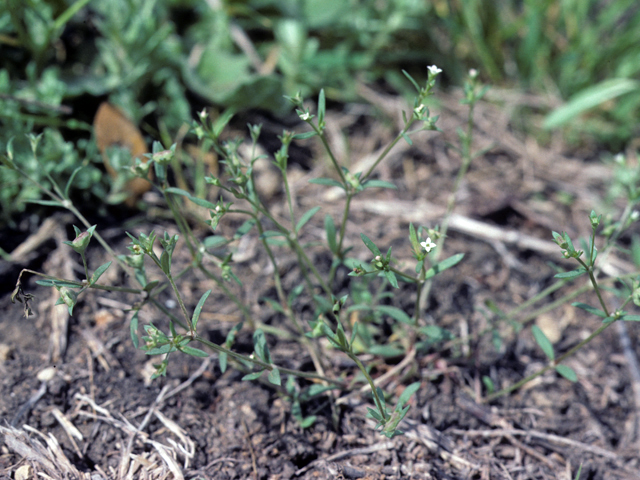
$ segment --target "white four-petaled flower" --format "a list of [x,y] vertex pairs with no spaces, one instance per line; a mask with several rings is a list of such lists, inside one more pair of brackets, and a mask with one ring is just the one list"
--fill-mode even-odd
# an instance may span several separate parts
[[429,71],[429,73],[435,76],[442,72],[442,70],[435,65],[432,65],[427,67]]
[[432,242],[430,237],[427,237],[426,241],[420,243],[420,244],[425,250],[428,253],[434,248],[436,247],[436,244]]

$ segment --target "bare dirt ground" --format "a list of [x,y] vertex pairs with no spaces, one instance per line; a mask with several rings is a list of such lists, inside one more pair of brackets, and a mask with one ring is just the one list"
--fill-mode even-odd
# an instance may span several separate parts
[[[291,401],[284,390],[264,382],[241,382],[243,374],[232,368],[221,374],[215,355],[205,360],[174,354],[166,377],[149,382],[151,359],[131,344],[128,322],[135,296],[97,291],[86,292],[70,318],[62,306],[54,307],[56,294],[25,276],[25,291],[35,294],[34,316],[25,319],[20,305],[12,305],[9,298],[21,267],[67,278],[81,278],[81,260],[61,242],[72,237],[73,217],[63,214],[21,225],[22,231],[0,236],[6,251],[22,245],[0,269],[3,294],[0,300],[0,413],[1,423],[0,478],[19,478],[19,469],[52,478],[121,479],[127,478],[286,479],[362,478],[373,479],[573,479],[582,464],[581,480],[640,479],[638,416],[640,407],[634,394],[634,372],[627,355],[637,351],[638,326],[630,323],[625,334],[612,327],[566,362],[579,376],[576,384],[550,372],[518,390],[487,405],[480,402],[486,390],[481,380],[486,375],[499,387],[510,385],[543,366],[546,359],[527,328],[535,322],[553,338],[557,356],[574,346],[600,325],[598,319],[566,304],[532,318],[527,315],[541,304],[524,310],[510,323],[502,321],[488,307],[488,301],[507,313],[554,283],[552,262],[570,269],[551,240],[551,230],[568,231],[572,237],[589,235],[588,211],[602,209],[612,173],[589,150],[568,155],[559,147],[544,149],[511,133],[511,111],[530,99],[514,96],[498,106],[486,103],[477,107],[475,149],[490,148],[474,162],[461,189],[444,254],[465,253],[464,262],[436,277],[424,322],[446,328],[459,342],[438,342],[425,352],[412,351],[406,360],[364,358],[373,363],[374,377],[385,376],[384,389],[397,393],[414,380],[422,383],[403,428],[405,435],[389,439],[376,432],[366,414],[367,394],[340,393],[336,426],[327,396],[302,404],[304,415],[318,415],[315,423],[304,431],[291,415]],[[441,134],[429,132],[416,136],[414,145],[398,144],[380,171],[380,178],[395,183],[399,190],[367,191],[354,202],[349,239],[354,255],[366,262],[369,255],[358,234],[364,232],[384,249],[391,245],[398,261],[412,268],[408,224],[432,226],[440,222],[461,159],[448,144],[456,144],[455,128],[464,125],[466,112],[453,94],[441,96]],[[384,126],[367,107],[355,106],[329,114],[329,136],[339,159],[352,158],[351,171],[359,171],[391,137],[402,102],[367,91],[362,93],[394,118]],[[310,178],[326,175],[326,165],[310,141],[292,157],[293,188],[301,212],[319,204],[323,209],[305,229],[311,255],[319,269],[329,270],[330,258],[320,243],[324,241],[322,219],[327,212],[337,219],[343,203],[335,191],[307,183]],[[291,329],[261,298],[276,298],[267,259],[254,232],[237,245],[237,272],[245,287],[233,290],[251,306],[252,317],[270,326]],[[204,276],[192,272],[179,280],[188,307],[192,309],[204,291],[213,288],[200,321],[212,340],[220,343],[242,315]],[[124,222],[95,218],[99,231],[123,255],[129,242],[124,232],[177,231],[157,207]],[[308,353],[296,342],[268,335],[274,363],[295,369],[313,369]],[[300,275],[284,249],[278,258],[287,292],[300,282]],[[286,217],[282,196],[264,171],[264,191],[278,215]],[[352,379],[356,369],[333,352],[327,374]],[[414,287],[401,285],[391,303],[411,313]],[[303,323],[313,317],[309,299],[302,297],[294,304]],[[158,311],[142,309],[141,323],[167,324]],[[122,272],[112,267],[100,283],[128,284]],[[246,327],[233,348],[251,353],[251,332]],[[95,242],[88,261],[94,267],[109,260]],[[581,281],[564,287],[542,303],[547,304],[585,283]],[[173,258],[175,272],[190,262],[185,248]],[[218,233],[233,234],[238,219],[224,219]],[[619,272],[632,271],[632,267],[613,256],[609,263]],[[351,277],[339,276],[340,294],[348,293]],[[173,309],[172,297],[165,292],[158,300]],[[193,226],[201,238],[212,232]],[[151,203],[160,202],[153,192],[145,198]],[[626,357],[621,341],[631,341]],[[589,295],[577,299],[593,303]]]

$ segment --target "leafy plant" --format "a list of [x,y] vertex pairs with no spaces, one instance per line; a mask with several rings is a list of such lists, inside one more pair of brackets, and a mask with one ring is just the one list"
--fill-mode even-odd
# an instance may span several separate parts
[[[328,144],[325,134],[326,101],[323,90],[319,94],[317,116],[305,108],[300,95],[288,99],[297,107],[297,113],[310,129],[302,133],[284,132],[280,138],[282,146],[274,155],[273,163],[282,175],[289,218],[287,223],[277,219],[256,192],[253,166],[260,157],[255,152],[261,127],[249,126],[252,145],[249,156],[242,155],[239,140],[221,141],[220,136],[231,116],[226,114],[213,123],[205,110],[193,125],[193,131],[200,140],[205,139],[223,160],[228,178],[206,177],[206,183],[234,197],[238,205],[220,200],[215,203],[168,184],[168,174],[175,156],[175,146],[165,151],[157,142],[146,163],[138,161],[131,169],[134,174],[149,179],[150,168],[154,169],[154,179],[175,219],[182,235],[131,234],[130,254],[116,256],[91,225],[85,232],[76,228],[76,240],[66,243],[82,257],[86,277],[82,282],[48,277],[39,284],[58,288],[61,303],[65,303],[71,313],[82,293],[89,288],[120,290],[144,295],[137,309],[149,304],[159,305],[154,296],[168,286],[176,296],[180,311],[179,317],[162,308],[168,319],[168,330],[153,324],[145,325],[141,344],[138,338],[138,314],[133,315],[130,327],[133,343],[152,355],[162,355],[163,359],[156,367],[155,377],[166,374],[170,357],[175,351],[198,357],[209,356],[203,350],[194,346],[194,341],[219,354],[221,370],[226,370],[228,358],[245,372],[244,380],[254,380],[266,373],[268,381],[280,386],[282,373],[323,382],[325,389],[346,388],[345,382],[326,376],[321,359],[329,353],[319,348],[316,338],[326,338],[333,350],[341,352],[355,363],[371,393],[374,407],[368,411],[384,435],[391,437],[399,433],[398,424],[407,413],[409,397],[419,388],[419,381],[407,386],[393,409],[388,407],[384,392],[375,382],[370,368],[361,361],[356,343],[371,341],[371,335],[360,335],[358,323],[348,324],[344,307],[349,295],[336,298],[332,286],[337,269],[347,265],[354,277],[381,276],[394,289],[403,281],[420,285],[462,260],[463,255],[456,255],[437,263],[432,263],[428,253],[437,246],[429,237],[422,241],[412,224],[409,237],[416,262],[415,273],[403,271],[396,266],[390,247],[384,255],[374,241],[362,233],[360,238],[373,257],[368,267],[347,256],[350,250],[344,247],[351,200],[367,188],[390,188],[394,185],[369,178],[394,144],[424,130],[436,130],[437,117],[431,117],[423,102],[433,93],[440,69],[432,65],[426,86],[420,87],[412,77],[406,74],[417,91],[413,109],[404,115],[405,126],[390,145],[366,172],[352,172],[339,164]],[[208,242],[224,252],[216,255],[209,253],[207,245],[195,237],[177,201],[181,197],[209,211],[207,224],[215,231],[227,214],[240,214],[248,218],[233,238],[239,238],[255,228],[272,265],[278,300],[268,302],[289,320],[297,333],[296,339],[307,349],[316,367],[316,373],[291,370],[275,364],[268,346],[266,332],[280,333],[251,319],[248,308],[225,285],[230,281],[243,285],[233,270],[233,253],[223,251],[232,240],[218,236]],[[331,160],[337,179],[314,179],[312,183],[340,187],[345,193],[344,211],[339,230],[329,218],[325,220],[327,244],[334,262],[328,273],[319,271],[305,250],[303,241],[304,227],[321,208],[316,207],[302,213],[297,212],[288,179],[288,148],[294,140],[318,137]],[[192,312],[187,308],[179,288],[179,278],[187,271],[174,272],[172,259],[181,236],[192,256],[192,265],[206,275],[242,309],[253,332],[254,353],[250,356],[233,352],[232,345],[241,324],[230,331],[224,344],[213,343],[199,333],[198,322],[211,290],[205,292]],[[114,288],[97,283],[99,279],[112,262],[99,266],[92,274],[83,253],[94,235],[111,252],[115,261],[132,274],[141,288]],[[17,165],[10,148],[3,160],[5,167],[19,174],[42,190],[50,199],[45,204],[69,209],[86,225],[86,221],[73,205],[68,194],[73,176],[63,191],[49,175],[53,191],[40,184]],[[283,289],[274,248],[288,248],[299,262],[303,285],[288,292]],[[391,306],[377,306],[375,310],[389,317],[399,329],[407,329],[406,338],[416,338],[420,308],[418,297],[413,318]],[[317,316],[304,326],[293,307],[293,300],[306,291],[307,298],[315,300]],[[164,285],[147,278],[145,257],[167,278]],[[12,298],[27,304],[33,297],[23,291],[19,280]],[[370,351],[383,354],[390,353],[380,336]],[[300,397],[288,379],[288,390],[298,413]],[[302,425],[309,425],[313,418],[295,414]],[[37,141],[34,140],[33,153],[37,156]],[[155,250],[157,240],[160,244],[161,254]],[[437,241],[437,230],[429,230]],[[416,122],[422,126],[411,130]]]
[[[579,141],[584,132],[619,146],[632,136],[640,102],[637,83],[640,15],[633,0],[610,2],[565,2],[560,8],[551,2],[509,2],[488,6],[476,0],[457,2],[356,2],[309,0],[301,3],[257,0],[214,3],[197,0],[179,3],[163,0],[95,2],[68,0],[57,2],[8,0],[0,13],[0,42],[5,53],[0,71],[0,151],[4,151],[10,138],[15,138],[15,154],[32,177],[45,182],[44,172],[63,185],[78,165],[85,165],[73,184],[84,200],[106,197],[109,187],[93,144],[88,140],[92,112],[72,110],[87,98],[106,97],[167,148],[201,99],[235,111],[250,108],[266,109],[282,114],[291,108],[281,97],[299,90],[304,98],[324,90],[329,100],[352,101],[359,98],[359,82],[382,81],[411,98],[399,68],[404,68],[421,82],[426,80],[422,65],[435,62],[444,67],[450,84],[463,85],[469,66],[479,66],[492,83],[507,87],[514,85],[559,97],[569,103],[547,116],[546,129],[564,125],[568,136]],[[0,181],[1,222],[10,222],[27,200],[38,199],[39,192],[12,174],[3,172]],[[25,133],[44,134],[38,166],[21,140]],[[537,132],[536,112],[525,106],[524,127]],[[198,102],[188,97],[187,92],[197,95]]]

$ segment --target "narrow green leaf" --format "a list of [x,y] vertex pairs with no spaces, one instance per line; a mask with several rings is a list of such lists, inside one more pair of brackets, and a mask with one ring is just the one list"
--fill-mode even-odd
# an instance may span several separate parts
[[405,76],[405,77],[409,79],[409,80],[417,91],[419,93],[421,90],[419,86],[409,73],[404,70],[402,70],[402,72]]
[[350,345],[354,345],[353,344],[356,338],[358,329],[358,321],[354,322],[352,329],[352,334],[350,340]]
[[433,342],[438,342],[448,340],[451,336],[450,332],[443,328],[439,326],[435,325],[427,325],[418,329],[419,332],[425,335]]
[[552,344],[541,329],[536,325],[532,325],[532,331],[533,335],[536,341],[550,361],[556,357],[555,356]]
[[201,198],[193,196],[189,196],[189,200],[195,204],[202,207],[212,210],[214,210],[217,206],[216,204]]
[[294,300],[300,296],[304,289],[304,284],[301,283],[292,289],[292,290],[287,297],[287,305],[291,306],[292,305]]
[[278,368],[275,367],[269,372],[268,377],[268,381],[273,384],[279,386],[281,385],[281,379],[280,374]]
[[46,279],[48,280],[36,280],[36,284],[43,286],[54,287],[80,288],[82,287],[76,282],[70,282],[58,280],[52,280]]
[[293,138],[293,139],[300,140],[308,139],[313,137],[317,135],[315,131],[311,131],[309,132],[299,133],[294,135]]
[[263,300],[267,303],[276,311],[280,313],[285,314],[285,312],[283,308],[280,304],[280,303],[272,299],[266,297],[262,297]]
[[575,307],[580,308],[592,314],[596,315],[600,317],[605,318],[607,317],[606,313],[602,310],[580,302],[575,302],[571,304],[571,305]]
[[162,271],[167,275],[170,275],[171,271],[171,256],[166,250],[162,252],[160,260],[161,267]]
[[335,225],[333,219],[331,215],[327,214],[325,217],[324,223],[327,240],[327,242],[331,252],[335,255],[338,255],[337,248],[337,243],[336,234],[337,236]]
[[190,201],[200,206],[213,210],[216,208],[216,204],[192,195],[188,191],[175,187],[170,187],[166,189],[165,188],[165,192],[172,193],[183,196],[187,197]]
[[261,329],[257,329],[254,333],[253,337],[254,347],[255,351],[259,358],[259,359],[268,364],[272,363],[269,350],[264,333]]
[[627,78],[614,78],[603,81],[596,85],[586,88],[572,97],[567,104],[557,109],[546,117],[542,128],[548,129],[552,129],[563,125],[571,120],[583,112],[615,98],[640,89],[640,82]]
[[375,310],[389,316],[394,319],[398,321],[406,324],[413,325],[412,319],[402,310],[396,307],[383,305],[375,307]]
[[131,339],[133,344],[136,349],[139,347],[139,340],[137,331],[138,329],[139,318],[138,315],[139,311],[136,310],[131,319],[130,324],[130,333]]
[[385,188],[397,190],[397,186],[393,183],[381,180],[373,179],[374,180],[369,180],[367,181],[363,184],[362,185],[364,189],[371,188]]
[[314,179],[310,179],[309,183],[314,184],[329,186],[344,188],[342,184],[339,182],[333,179],[325,178],[318,178]]
[[209,295],[211,294],[212,290],[210,289],[203,294],[198,303],[193,313],[192,320],[192,326],[195,332],[195,329],[196,331],[198,321],[204,304]]
[[220,352],[218,355],[219,366],[221,371],[221,373],[226,373],[225,372],[227,368],[227,353],[225,352]]
[[583,267],[579,268],[579,269],[571,271],[560,273],[555,275],[554,278],[564,279],[568,279],[575,278],[584,274],[586,271]]
[[300,219],[297,223],[295,227],[295,233],[299,232],[302,227],[322,208],[319,206],[311,209],[304,213]]
[[221,247],[229,243],[229,240],[222,236],[218,235],[212,235],[214,236],[209,236],[205,238],[202,242],[205,248],[210,249]]
[[303,390],[301,397],[302,399],[307,400],[314,397],[322,394],[327,391],[333,390],[337,388],[336,386],[328,386],[316,384],[311,384],[308,388]]
[[412,246],[415,252],[419,252],[421,250],[417,235],[415,228],[411,222],[409,228],[410,233],[409,238]]
[[322,125],[324,122],[325,113],[326,109],[326,103],[324,89],[321,89],[318,100],[318,125]]
[[378,248],[365,234],[361,233],[360,235],[362,240],[367,248],[372,252],[374,256],[383,256]]
[[403,356],[406,354],[406,350],[400,346],[394,345],[373,345],[367,349],[367,353],[385,358],[393,358]]
[[381,387],[377,386],[376,388],[376,392],[379,400],[380,400],[382,409],[379,413],[386,419],[388,417],[386,409],[386,401],[384,395],[384,393]]
[[58,202],[59,201],[47,200],[37,200],[33,199],[35,200],[26,200],[25,203],[37,204],[45,206],[48,206],[63,207],[62,203]]
[[336,330],[336,337],[337,341],[341,348],[345,351],[349,351],[349,344],[344,330],[341,323],[339,322],[338,322]]
[[192,196],[191,195],[188,191],[175,187],[170,187],[165,189],[165,192],[172,193],[183,196],[188,197]]
[[493,393],[495,390],[495,386],[493,381],[489,376],[483,375],[482,377],[482,381],[489,394]]
[[640,315],[623,315],[618,319],[625,321],[640,321]]
[[311,415],[304,418],[300,421],[299,422],[300,428],[305,429],[311,427],[315,422],[317,420],[317,416],[313,415]]
[[389,270],[385,271],[384,270],[384,275],[392,286],[395,288],[399,288],[398,282],[395,273]]
[[267,230],[262,233],[259,238],[262,239],[269,238],[282,237],[286,237],[285,233],[277,231],[271,230]]
[[234,239],[236,240],[240,238],[246,234],[252,229],[256,222],[252,219],[250,219],[243,222],[243,223],[236,231],[234,235]]
[[144,291],[149,292],[151,292],[160,282],[157,280],[153,280],[155,281],[150,282],[145,285],[144,286]]
[[261,369],[261,371],[248,374],[242,377],[241,381],[251,381],[256,379],[260,377],[263,371]]
[[93,274],[90,280],[90,285],[94,285],[105,271],[108,269],[112,262],[113,261],[110,261],[106,263],[97,268]]
[[320,328],[323,334],[333,343],[340,349],[340,345],[338,339],[336,335],[327,324],[321,321],[320,321],[318,325]]
[[413,394],[419,390],[421,382],[414,382],[406,387],[403,392],[399,397],[398,402],[394,411],[398,411],[404,407],[404,406],[409,400]]
[[409,137],[406,133],[401,133],[402,137],[408,145],[412,146],[413,144],[412,140]]
[[367,416],[374,419],[380,423],[382,423],[383,420],[379,413],[375,410],[369,407],[367,407],[368,412]]
[[235,113],[233,108],[228,108],[218,117],[213,125],[213,132],[216,138],[219,137],[222,132],[227,125],[233,117]]
[[578,380],[575,372],[572,368],[562,364],[555,366],[555,370],[562,376],[568,380],[575,383]]
[[80,166],[75,169],[74,170],[68,180],[64,190],[64,198],[68,199],[69,197],[69,191],[72,184],[78,172],[84,168],[83,166]]
[[168,353],[172,352],[176,350],[171,344],[166,344],[159,347],[153,348],[144,352],[148,355],[159,355]]
[[197,348],[192,347],[187,345],[184,346],[180,348],[180,352],[181,351],[186,354],[196,357],[206,358],[209,357],[209,354]]
[[432,267],[426,272],[425,276],[425,280],[429,279],[445,270],[454,266],[460,262],[463,258],[465,254],[456,254],[440,262]]

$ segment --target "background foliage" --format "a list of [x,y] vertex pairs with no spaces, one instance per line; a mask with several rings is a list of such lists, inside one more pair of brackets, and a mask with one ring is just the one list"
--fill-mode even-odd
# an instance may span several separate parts
[[[90,124],[99,102],[106,99],[122,108],[150,136],[169,146],[183,123],[191,121],[204,104],[237,110],[259,108],[281,116],[289,111],[282,95],[314,95],[324,86],[328,100],[343,102],[358,101],[357,84],[374,82],[404,94],[407,85],[399,70],[406,69],[419,81],[426,79],[426,64],[441,66],[445,85],[458,86],[469,68],[477,68],[484,80],[492,85],[551,96],[568,104],[547,121],[548,128],[564,127],[570,139],[579,140],[590,134],[613,149],[620,149],[638,133],[640,93],[636,79],[640,68],[640,5],[634,0],[579,0],[547,1],[411,0],[246,0],[242,1],[200,0],[112,0],[103,3],[86,0],[6,0],[0,8],[0,153],[12,137],[15,161],[36,178],[46,182],[45,173],[63,183],[78,165],[85,164],[73,183],[81,196],[104,198],[108,189],[99,155],[92,140]],[[5,169],[0,169],[1,223],[11,221],[29,199],[38,198],[35,189],[19,182]],[[25,133],[43,133],[36,162]],[[531,108],[514,111],[524,117],[523,128],[529,128],[527,118],[542,113]]]

